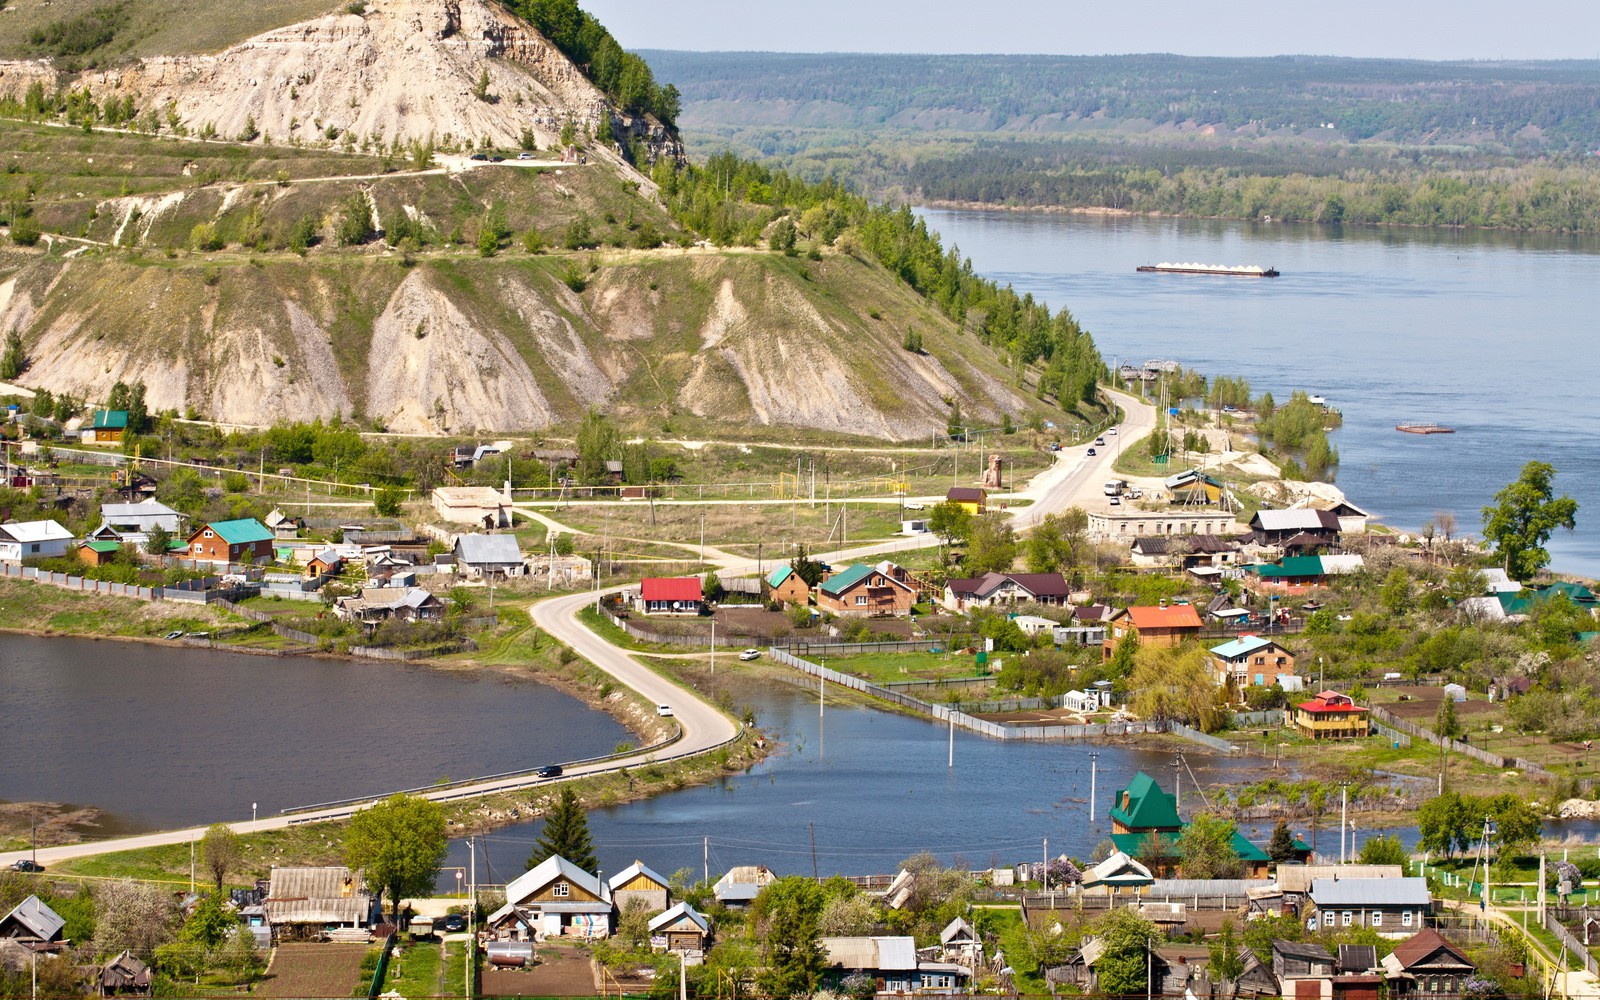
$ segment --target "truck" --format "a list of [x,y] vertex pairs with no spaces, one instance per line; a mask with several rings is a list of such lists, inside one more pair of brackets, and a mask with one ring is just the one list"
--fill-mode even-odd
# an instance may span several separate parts
[[1120,497],[1127,488],[1129,484],[1124,480],[1117,479],[1108,481],[1104,485],[1103,491],[1106,496],[1115,497]]

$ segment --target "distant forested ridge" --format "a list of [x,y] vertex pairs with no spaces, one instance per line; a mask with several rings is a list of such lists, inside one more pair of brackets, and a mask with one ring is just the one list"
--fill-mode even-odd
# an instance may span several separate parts
[[1207,58],[1157,54],[1112,56],[699,53],[658,51],[641,52],[658,74],[673,80],[683,90],[685,127],[711,131],[767,126],[867,130],[1055,132],[1214,129],[1225,135],[1309,135],[1317,138],[1421,144],[1490,145],[1523,152],[1600,150],[1600,61],[1435,62],[1294,56],[1262,58]]

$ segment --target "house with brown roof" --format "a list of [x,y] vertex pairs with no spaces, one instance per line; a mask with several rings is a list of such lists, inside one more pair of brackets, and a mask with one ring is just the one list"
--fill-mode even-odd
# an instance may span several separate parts
[[986,511],[987,493],[983,488],[953,487],[947,492],[946,502],[958,505],[970,515],[981,515]]
[[953,611],[962,612],[970,608],[1025,603],[1061,606],[1069,603],[1070,591],[1067,583],[1060,573],[1018,574],[989,572],[978,578],[954,579],[947,582],[942,600],[945,607]]
[[1434,929],[1428,927],[1399,943],[1391,954],[1384,957],[1381,963],[1390,997],[1412,1000],[1457,1000],[1463,995],[1465,982],[1477,971],[1475,965],[1455,946]]
[[1202,625],[1198,612],[1189,603],[1157,606],[1134,606],[1117,611],[1109,620],[1103,647],[1105,659],[1110,659],[1118,643],[1130,635],[1138,646],[1144,647],[1167,648],[1175,647],[1187,639],[1197,637]]

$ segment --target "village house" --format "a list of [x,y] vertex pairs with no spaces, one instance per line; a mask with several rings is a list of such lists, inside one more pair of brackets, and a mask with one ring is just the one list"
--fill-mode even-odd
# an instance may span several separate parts
[[98,978],[99,995],[103,997],[124,996],[149,996],[152,990],[153,977],[149,966],[125,950],[101,967]]
[[696,616],[704,612],[705,606],[702,588],[702,580],[698,577],[682,577],[678,578],[647,578],[642,581],[637,604],[638,610],[645,614],[660,615],[683,615]]
[[526,568],[515,535],[492,535],[470,534],[457,536],[452,552],[458,574],[470,578],[494,578],[505,579],[524,575]]
[[984,960],[984,950],[982,942],[974,926],[964,918],[959,916],[952,919],[942,930],[940,936],[940,954],[944,961],[957,963],[969,969],[976,969]]
[[1323,945],[1313,942],[1293,942],[1275,938],[1272,942],[1272,966],[1274,975],[1281,981],[1331,977],[1334,973],[1334,958]]
[[875,995],[933,994],[952,995],[963,992],[971,973],[959,965],[919,960],[912,936],[862,937],[822,937],[819,943],[824,955],[824,981],[835,990],[841,989],[845,980],[856,975],[864,976],[873,982]]
[[342,930],[351,931],[367,927],[372,917],[374,896],[363,888],[361,875],[344,866],[320,867],[275,867],[271,870],[267,892],[262,902],[268,924],[277,940],[314,938]]
[[116,533],[115,540],[142,547],[148,540],[150,533],[159,528],[174,536],[180,533],[183,515],[155,499],[148,499],[138,503],[103,503],[100,508],[102,527],[108,527]]
[[93,413],[90,427],[83,430],[80,436],[83,443],[100,443],[107,444],[120,443],[126,433],[129,414],[124,410],[115,410],[97,409]]
[[14,940],[26,944],[44,945],[59,941],[66,921],[35,895],[28,895],[0,920],[0,939]]
[[292,540],[297,538],[307,525],[303,519],[288,515],[279,509],[274,509],[265,519],[264,523],[273,530],[275,537],[280,540]]
[[1131,562],[1137,568],[1176,568],[1191,569],[1203,567],[1219,568],[1235,564],[1239,548],[1238,542],[1225,536],[1213,535],[1186,535],[1182,536],[1142,536],[1134,539],[1130,547]]
[[606,938],[610,933],[613,905],[608,887],[593,875],[560,856],[552,856],[516,878],[505,888],[506,903],[487,918],[488,927],[498,936],[512,940],[530,941],[539,936],[550,937]]
[[1383,958],[1381,968],[1391,997],[1409,1000],[1458,1000],[1465,992],[1466,983],[1477,971],[1475,966],[1463,953],[1436,930],[1430,928],[1422,930],[1395,946],[1393,952]]
[[810,600],[810,589],[803,578],[788,565],[782,565],[775,568],[765,580],[770,600],[785,606],[807,606]]
[[1262,509],[1254,514],[1249,523],[1253,543],[1264,546],[1281,546],[1285,541],[1302,534],[1318,539],[1323,545],[1334,546],[1338,544],[1341,528],[1338,516],[1331,512],[1307,508],[1291,508],[1279,510]]
[[608,879],[610,894],[619,914],[625,912],[634,904],[642,904],[651,914],[658,914],[668,908],[670,897],[670,887],[666,879],[636,859],[632,864]]
[[205,524],[193,531],[187,538],[187,556],[193,560],[227,564],[246,562],[268,562],[272,560],[274,535],[266,526],[252,517]]
[[1115,794],[1110,814],[1113,838],[1119,835],[1142,836],[1152,832],[1176,834],[1182,831],[1183,823],[1179,815],[1175,796],[1164,791],[1155,780],[1143,771],[1138,771],[1125,788]]
[[976,607],[989,607],[1006,604],[1033,603],[1056,606],[1069,604],[1070,590],[1063,576],[1059,573],[1023,574],[998,573],[990,572],[979,578],[948,580],[941,602],[947,609],[960,612]]
[[946,502],[956,505],[969,514],[975,516],[985,513],[987,502],[987,491],[981,488],[967,487],[953,487],[947,492]]
[[713,886],[713,894],[719,904],[731,908],[746,908],[752,903],[762,888],[776,880],[776,876],[766,866],[736,866],[721,876]]
[[1331,691],[1323,691],[1314,698],[1296,705],[1294,720],[1296,728],[1301,736],[1312,739],[1349,739],[1364,738],[1370,734],[1369,708],[1356,705],[1350,697]]
[[1408,877],[1381,879],[1338,878],[1319,878],[1312,883],[1309,896],[1308,926],[1325,929],[1367,927],[1385,937],[1396,938],[1409,936],[1421,929],[1431,908],[1431,897],[1424,877]]
[[431,502],[441,519],[447,522],[470,525],[485,530],[510,526],[510,497],[488,487],[438,487],[433,491]]
[[1114,655],[1116,645],[1130,635],[1139,647],[1171,648],[1178,646],[1186,639],[1196,637],[1202,626],[1198,612],[1192,605],[1184,604],[1163,605],[1159,606],[1134,606],[1115,612],[1109,621],[1103,647],[1104,658],[1108,660]]
[[1153,883],[1154,877],[1152,870],[1124,851],[1117,850],[1104,860],[1083,873],[1082,890],[1086,893],[1098,895],[1117,894],[1121,892],[1137,893]]
[[305,575],[307,579],[314,580],[323,576],[336,575],[343,571],[345,559],[330,547],[319,550],[307,560],[305,566]]
[[0,562],[19,563],[28,558],[50,558],[65,555],[71,548],[74,538],[71,532],[52,519],[27,522],[8,522],[0,525]]
[[381,588],[364,588],[359,596],[339,598],[333,610],[336,617],[365,624],[375,624],[392,619],[409,622],[443,620],[445,613],[445,603],[437,596],[424,589],[413,587],[385,587]]
[[681,901],[653,918],[648,925],[652,948],[659,948],[669,953],[680,953],[691,956],[704,953],[710,940],[710,925],[708,919],[686,901]]
[[815,591],[817,607],[840,616],[896,616],[908,614],[918,595],[917,589],[905,571],[891,563],[885,562],[877,565],[859,564],[848,567],[822,581]]
[[1294,506],[1321,511],[1332,514],[1337,519],[1340,531],[1345,534],[1360,534],[1366,532],[1372,517],[1371,513],[1345,499],[1309,498]]
[[97,540],[88,540],[78,545],[77,556],[79,561],[88,566],[101,566],[110,564],[114,562],[122,547],[121,543],[115,541]]
[[1238,638],[1209,649],[1214,675],[1218,686],[1231,686],[1242,699],[1246,687],[1273,687],[1279,674],[1294,673],[1295,659],[1293,653],[1275,641],[1253,635],[1243,635]]
[[1345,575],[1357,572],[1364,568],[1364,557],[1358,554],[1340,555],[1309,555],[1285,556],[1275,564],[1251,564],[1244,567],[1245,572],[1260,584],[1256,589],[1276,589],[1286,591],[1295,591],[1323,585],[1330,576]]

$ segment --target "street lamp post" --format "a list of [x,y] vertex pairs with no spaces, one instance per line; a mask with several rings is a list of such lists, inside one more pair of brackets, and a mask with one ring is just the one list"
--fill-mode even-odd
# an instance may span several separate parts
[[252,824],[256,824],[257,817],[258,803],[253,801],[252,804]]

